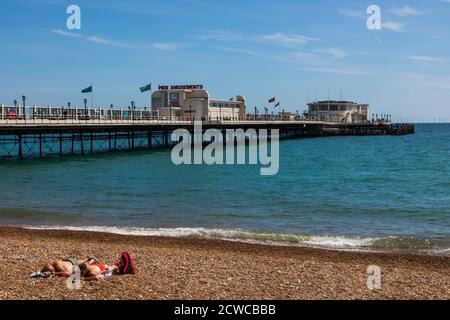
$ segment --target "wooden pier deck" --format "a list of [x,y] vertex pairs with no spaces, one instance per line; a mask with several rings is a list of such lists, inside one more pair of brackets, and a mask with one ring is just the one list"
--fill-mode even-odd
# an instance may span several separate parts
[[[91,120],[65,119],[49,120],[51,119],[0,120],[0,159],[22,159],[35,157],[56,156],[63,156],[67,154],[82,154],[126,150],[149,149],[160,147],[169,147],[176,142],[170,140],[171,133],[177,129],[185,129],[193,134],[195,124],[191,121],[173,121],[157,119],[125,120],[107,120],[99,118]],[[227,129],[240,129],[244,130],[251,129],[259,130],[264,129],[278,129],[280,139],[353,135],[405,135],[414,133],[414,126],[409,124],[369,123],[337,123],[317,121],[242,120],[240,121],[214,121],[202,122],[202,130],[215,129],[221,130],[224,134]]]

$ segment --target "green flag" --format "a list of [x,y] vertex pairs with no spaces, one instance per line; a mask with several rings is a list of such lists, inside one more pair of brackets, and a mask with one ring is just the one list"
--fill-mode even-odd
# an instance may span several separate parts
[[151,84],[148,84],[148,85],[141,87],[140,88],[141,93],[148,91],[152,90],[151,89]]

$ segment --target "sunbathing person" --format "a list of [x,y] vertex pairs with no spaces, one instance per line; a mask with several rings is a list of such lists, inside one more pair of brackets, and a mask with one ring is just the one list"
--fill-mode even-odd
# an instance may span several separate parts
[[31,272],[29,276],[32,278],[45,278],[53,276],[69,277],[75,274],[79,270],[82,279],[88,281],[102,280],[114,274],[118,274],[122,275],[127,274],[134,274],[135,272],[132,258],[128,252],[123,252],[119,257],[119,261],[116,265],[109,266],[105,264],[100,264],[95,258],[91,257],[82,260],[68,259],[64,259],[57,260],[45,265],[40,272]]
[[118,270],[118,267],[114,265],[115,266],[109,266],[105,264],[96,263],[94,264],[85,264],[85,263],[79,265],[81,279],[85,281],[99,281],[111,276]]
[[128,252],[123,252],[119,257],[119,261],[116,265],[109,266],[105,264],[96,263],[88,264],[79,264],[81,279],[87,281],[96,281],[103,280],[115,274],[123,275],[126,274],[134,274],[135,270],[131,256]]
[[76,266],[83,264],[92,264],[98,262],[95,258],[91,257],[80,260],[70,259],[60,259],[47,264],[42,268],[40,272],[31,273],[29,277],[44,277],[53,275],[63,277],[68,277],[76,272]]

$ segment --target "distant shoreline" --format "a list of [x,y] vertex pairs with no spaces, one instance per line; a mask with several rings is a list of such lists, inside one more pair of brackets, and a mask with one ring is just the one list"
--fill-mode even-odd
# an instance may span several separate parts
[[[391,252],[342,251],[294,246],[277,246],[199,238],[180,238],[141,236],[129,236],[94,232],[35,230],[12,227],[0,227],[0,239],[1,251],[0,280],[8,285],[0,287],[0,299],[119,299],[119,292],[127,292],[126,298],[133,299],[450,299],[450,257]],[[49,260],[74,256],[79,257],[91,255],[104,262],[113,263],[119,253],[125,250],[132,252],[138,271],[136,275],[111,278],[103,282],[84,284],[81,290],[68,290],[63,279],[28,280],[28,272],[37,270]],[[380,290],[367,289],[367,266],[378,265],[382,273]]]

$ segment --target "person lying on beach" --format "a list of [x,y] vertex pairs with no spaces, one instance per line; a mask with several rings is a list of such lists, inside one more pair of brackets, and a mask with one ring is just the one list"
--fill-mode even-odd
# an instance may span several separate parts
[[109,266],[105,264],[100,264],[97,259],[91,257],[80,260],[71,259],[57,260],[45,265],[40,272],[31,272],[29,276],[31,278],[45,278],[53,276],[66,277],[73,275],[79,270],[81,278],[86,281],[91,281],[102,280],[114,274],[124,275],[125,274],[134,274],[135,270],[131,256],[128,252],[123,252],[119,257],[119,262],[113,266]]
[[99,263],[96,259],[92,257],[78,260],[72,258],[66,259],[59,259],[47,264],[42,268],[40,272],[34,272],[30,273],[30,277],[34,278],[41,277],[59,276],[60,277],[68,277],[76,272],[76,266],[79,266],[81,264],[88,264]]
[[119,262],[113,266],[109,266],[105,264],[96,263],[94,264],[80,264],[79,267],[80,271],[81,279],[85,281],[98,281],[103,280],[115,274],[121,274],[119,275],[130,274],[134,274],[135,272],[133,262],[131,256],[128,252],[123,252],[119,257]]
[[116,272],[118,271],[118,266],[114,265],[115,266],[109,266],[105,264],[95,263],[97,264],[86,264],[84,263],[79,265],[81,279],[85,281],[98,281],[103,280],[111,276]]

